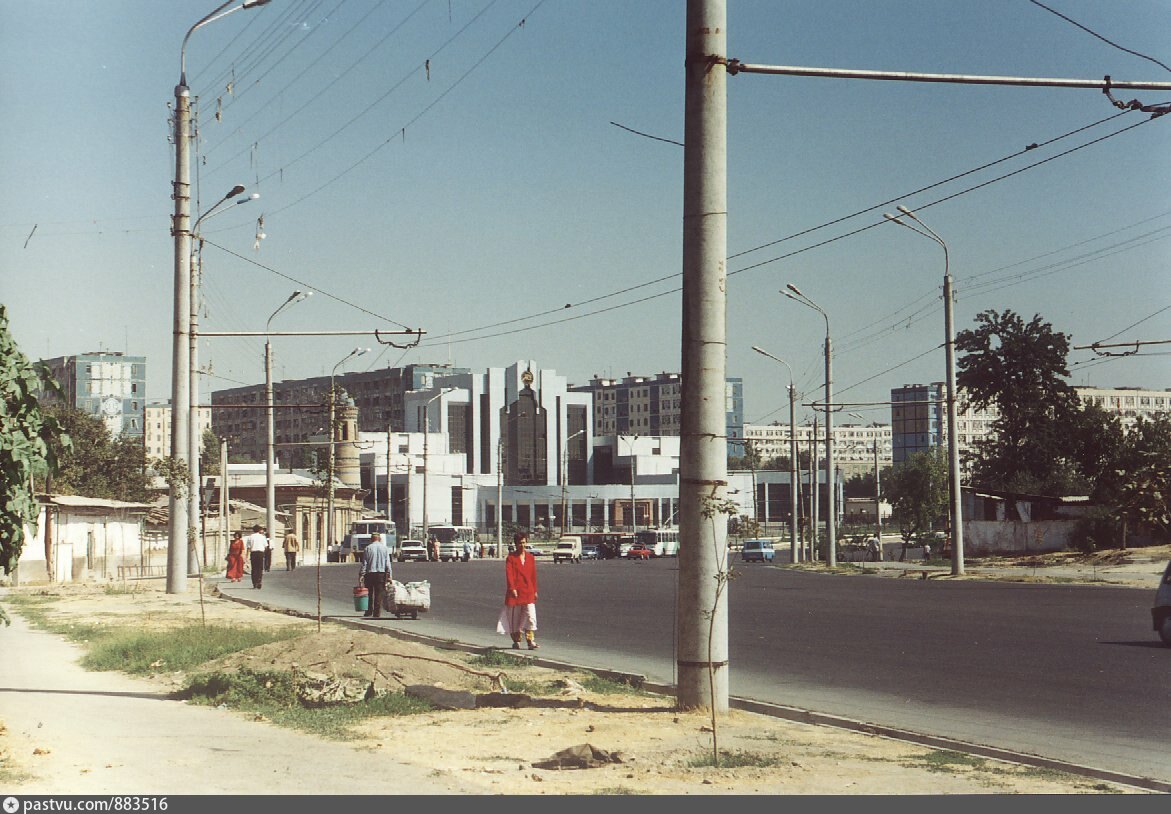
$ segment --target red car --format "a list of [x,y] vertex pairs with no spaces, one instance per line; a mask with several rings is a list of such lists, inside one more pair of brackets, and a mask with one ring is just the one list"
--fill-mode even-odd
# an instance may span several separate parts
[[632,545],[625,556],[630,559],[647,560],[654,556],[653,549],[643,544],[640,543]]

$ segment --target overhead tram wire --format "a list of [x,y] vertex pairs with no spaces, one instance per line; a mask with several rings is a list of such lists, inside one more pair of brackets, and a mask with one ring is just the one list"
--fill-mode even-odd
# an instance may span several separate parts
[[[325,86],[275,126],[260,136],[257,140],[263,140],[275,130],[287,123],[344,78],[368,57],[395,34],[432,0],[423,0],[418,6]],[[275,90],[268,101],[259,106],[253,113],[239,123],[237,127],[244,127],[276,100],[281,98],[281,94],[298,83],[300,79],[344,41],[370,17],[380,6],[372,6],[365,16],[360,18],[330,46],[283,87]],[[230,136],[222,139],[203,152],[206,157],[228,142]],[[250,147],[226,160],[230,161],[241,157]]]
[[[305,42],[322,29],[322,25],[314,25],[300,39],[296,41],[259,74],[241,87],[235,87],[223,107],[225,113],[251,90],[257,86],[274,70],[293,54],[303,47]],[[244,71],[249,74],[255,70],[259,70],[261,65],[270,54],[292,36],[292,31],[297,29],[291,29],[280,40],[269,47],[267,51],[254,55],[253,63],[244,65]],[[338,0],[337,4],[329,11],[325,12],[324,20],[330,18],[347,0]],[[279,90],[270,98],[270,102],[279,96]]]
[[267,20],[268,25],[248,42],[240,46],[233,47],[238,39],[243,36],[247,28],[243,29],[230,42],[216,59],[226,53],[242,55],[238,58],[234,58],[212,79],[206,81],[196,98],[213,98],[222,92],[230,84],[234,86],[240,84],[249,74],[256,62],[255,55],[263,52],[267,53],[273,41],[282,41],[298,28],[298,24],[294,21],[313,10],[305,6],[319,5],[322,0],[299,0],[296,4],[285,7],[277,15]]
[[[400,134],[420,120],[461,84],[488,59],[514,34],[523,28],[525,21],[547,1],[539,0],[525,16],[513,26],[486,53],[410,120],[399,128],[389,137],[340,173],[304,195],[277,209],[273,210],[271,214],[275,215],[285,211],[301,203],[332,185],[368,160],[390,143],[397,142]],[[284,167],[261,179],[262,181],[272,177],[283,171]],[[290,166],[308,155],[307,152],[286,166]],[[317,150],[326,143],[328,139],[309,151]],[[415,74],[422,68],[417,68]]]
[[[576,315],[521,328],[473,337],[453,340],[452,337],[469,333],[474,333],[523,321],[562,312],[568,308],[579,307],[583,304],[597,302],[617,296],[621,294],[680,277],[680,273],[676,272],[659,278],[655,280],[629,287],[620,291],[597,296],[578,304],[568,304],[559,308],[551,309],[501,322],[448,334],[429,337],[423,344],[435,344],[439,342],[456,342],[460,343],[498,337],[577,320],[586,317],[598,315],[622,308],[646,302],[680,291],[682,286],[676,286],[671,289],[653,294],[625,303],[621,303],[584,314]],[[926,204],[920,204],[917,208],[921,210],[985,187],[1056,159],[1070,154],[1092,144],[1096,144],[1126,132],[1140,125],[1154,120],[1149,118],[1130,126],[1069,149],[1050,157],[981,183],[964,189],[940,199]],[[885,223],[885,221],[879,221],[836,236],[809,246],[735,270],[729,272],[728,277],[786,259],[860,233]],[[860,211],[852,215],[837,219],[803,231],[739,253],[730,257],[738,257],[761,248],[773,245],[828,226],[887,205],[883,203]],[[312,284],[291,277],[216,244],[208,241],[208,245],[213,246],[297,283],[302,285],[311,286]],[[1073,133],[1080,132],[1103,122],[1111,120],[1122,114],[1116,114],[1108,118],[1047,141],[1046,144],[1052,143]],[[337,300],[365,312],[361,307],[347,302],[340,298],[327,294]],[[282,211],[305,199],[307,195],[276,211]],[[495,50],[516,29],[512,30],[491,50]],[[318,191],[342,177],[338,176],[316,191]],[[930,185],[922,189],[931,189],[947,181]],[[967,172],[953,177],[960,178],[971,173]],[[534,10],[545,2],[541,0],[534,8]],[[900,196],[890,200],[902,200],[904,196]],[[358,165],[356,164],[345,172],[348,172]],[[408,326],[402,325],[405,329],[410,330]],[[996,161],[988,166],[1002,162]],[[371,314],[380,318],[385,318],[378,315]],[[439,102],[438,98],[432,105]]]
[[[381,95],[319,142],[259,180],[262,182],[281,175],[284,171],[293,167],[323,147],[369,113],[409,80],[425,70],[425,65],[444,51],[500,1],[492,0],[481,11],[472,17],[421,63],[403,75]],[[399,128],[395,128],[392,135],[364,156],[356,163],[318,188],[273,213],[289,208],[334,183],[388,144],[396,140],[401,132],[416,121],[433,106],[433,102],[411,121]],[[260,143],[288,121],[288,117],[254,141]],[[494,52],[519,26],[513,26],[509,31],[488,53]],[[226,160],[230,161],[243,155],[245,149]],[[484,61],[486,55],[473,66],[472,70]],[[293,115],[304,109],[304,104]],[[463,81],[463,76],[455,84]]]
[[1171,72],[1171,67],[1156,59],[1136,51],[1124,47],[1108,39],[1095,31],[1064,14],[1036,0],[1027,0],[1035,5],[1051,13],[1113,47],[1127,53],[1149,61]]
[[218,249],[232,256],[270,272],[278,276],[321,294],[326,297],[356,310],[367,315],[399,327],[406,331],[411,332],[420,330],[416,327],[411,327],[389,317],[377,313],[329,292],[315,283],[311,283],[291,276],[218,244],[205,239],[205,244]]
[[1116,338],[1123,333],[1159,315],[1168,310],[1171,310],[1171,305],[1168,305],[1141,319],[1124,328],[1112,335],[1097,341],[1100,343],[1104,343]]

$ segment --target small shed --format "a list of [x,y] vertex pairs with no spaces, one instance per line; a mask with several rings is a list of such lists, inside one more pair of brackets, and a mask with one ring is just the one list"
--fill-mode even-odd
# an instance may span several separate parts
[[[71,495],[38,495],[39,513],[35,531],[26,527],[26,540],[18,563],[11,576],[13,584],[119,579],[142,573],[144,565],[160,558],[157,553],[149,551],[142,532],[145,518],[152,505]],[[165,569],[166,555],[164,550],[160,559]]]

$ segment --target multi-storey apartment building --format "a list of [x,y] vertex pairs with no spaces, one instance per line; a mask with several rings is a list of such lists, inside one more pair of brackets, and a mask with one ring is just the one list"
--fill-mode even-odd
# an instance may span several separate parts
[[[588,392],[592,394],[594,407],[593,430],[595,435],[626,435],[679,436],[681,431],[681,374],[664,372],[651,376],[628,376],[620,380],[593,377],[589,384],[570,387],[572,392]],[[743,381],[739,378],[727,378],[725,388],[726,428],[730,455],[740,454],[740,449],[744,423],[743,408]]]
[[[890,425],[872,425],[840,424],[833,427],[833,442],[835,465],[845,476],[874,472],[876,445],[879,468],[892,465],[892,433]],[[789,451],[790,428],[788,424],[773,423],[768,425],[744,424],[744,440],[752,445],[762,461],[779,457],[788,459]],[[809,452],[816,442],[818,456],[824,456],[825,429],[819,427],[815,435],[811,425],[799,425],[795,428],[799,455]]]
[[[930,384],[905,385],[891,390],[892,463],[899,464],[915,453],[935,448],[947,449],[946,388],[942,381]],[[989,435],[998,416],[995,406],[977,409],[970,405],[961,390],[957,394],[957,444],[961,461],[965,460],[977,441]]]
[[1075,386],[1075,390],[1084,404],[1094,404],[1118,416],[1125,430],[1141,419],[1153,420],[1156,416],[1171,414],[1171,390],[1150,390],[1133,387],[1104,388],[1084,386]]
[[[467,369],[433,364],[422,364],[363,372],[341,373],[332,379],[334,386],[344,391],[358,409],[360,432],[402,431],[406,429],[404,398],[406,393],[432,387],[437,376],[467,372]],[[331,377],[321,377],[277,382],[273,384],[274,434],[277,460],[284,465],[298,467],[311,465],[310,440],[325,435]],[[212,392],[212,428],[219,437],[227,437],[231,454],[257,462],[265,460],[267,441],[264,385],[260,384]]]
[[144,418],[146,395],[146,359],[142,356],[129,356],[119,352],[94,352],[43,360],[51,375],[62,388],[61,396],[46,394],[46,402],[62,401],[66,404],[101,419],[112,435],[121,435],[142,439],[144,434]]
[[[145,453],[148,459],[165,457],[171,455],[171,411],[169,402],[154,402],[146,405],[144,419],[144,437]],[[194,414],[201,439],[206,430],[211,429],[211,409],[207,407],[198,407]]]

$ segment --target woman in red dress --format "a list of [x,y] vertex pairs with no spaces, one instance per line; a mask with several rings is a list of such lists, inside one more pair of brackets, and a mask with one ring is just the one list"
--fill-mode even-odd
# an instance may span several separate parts
[[528,649],[534,650],[539,647],[534,638],[537,627],[536,612],[537,588],[536,565],[534,556],[526,550],[527,534],[519,531],[514,537],[514,551],[506,558],[506,586],[505,603],[499,618],[497,629],[499,633],[510,635],[512,639],[512,649],[519,649],[522,632],[527,642]]
[[229,581],[237,582],[241,581],[244,570],[244,561],[243,557],[244,545],[241,531],[235,531],[229,547],[227,558],[227,567],[226,576]]

